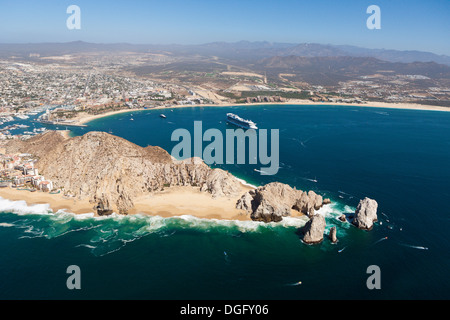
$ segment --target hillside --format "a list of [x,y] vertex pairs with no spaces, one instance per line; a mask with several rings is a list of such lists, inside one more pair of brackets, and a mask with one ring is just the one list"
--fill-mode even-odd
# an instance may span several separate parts
[[39,158],[36,166],[46,178],[52,180],[56,188],[63,188],[65,195],[70,195],[80,200],[87,199],[97,206],[99,213],[115,211],[126,215],[134,206],[134,201],[137,197],[162,190],[166,187],[177,186],[198,186],[203,191],[211,193],[213,197],[237,195],[241,191],[239,182],[229,173],[219,169],[211,169],[202,162],[186,161],[176,161],[164,150],[158,147],[151,147],[143,148],[121,138],[103,132],[89,132],[83,136],[65,139],[57,132],[49,132],[26,141],[12,141],[6,146],[9,153],[16,152],[25,152],[33,154]]
[[432,62],[393,63],[380,60],[370,57],[353,57],[347,56],[331,57],[327,56],[323,57],[307,57],[290,55],[292,56],[277,56],[261,60],[254,66],[258,70],[265,70],[268,75],[276,76],[281,73],[291,73],[298,74],[298,81],[304,81],[311,84],[322,85],[337,85],[339,81],[351,80],[358,79],[362,76],[377,74],[396,75],[419,75],[427,77],[434,80],[443,80],[448,81],[450,78],[450,67]]

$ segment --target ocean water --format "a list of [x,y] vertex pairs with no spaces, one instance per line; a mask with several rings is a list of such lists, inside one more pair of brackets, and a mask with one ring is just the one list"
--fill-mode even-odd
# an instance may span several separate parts
[[[450,243],[448,233],[450,225],[450,113],[438,112],[354,107],[312,106],[268,106],[166,109],[167,119],[159,118],[161,111],[151,110],[117,115],[92,121],[87,128],[72,128],[74,136],[91,130],[110,132],[142,146],[157,145],[170,151],[178,143],[170,141],[174,129],[185,128],[192,132],[194,121],[203,121],[203,130],[214,128],[224,131],[233,128],[225,122],[227,111],[257,121],[259,129],[280,129],[280,171],[274,176],[260,175],[261,164],[253,165],[223,164],[218,166],[254,185],[279,181],[304,190],[312,190],[332,200],[332,204],[319,210],[327,220],[326,234],[332,226],[337,226],[339,242],[333,246],[326,238],[322,244],[310,246],[301,242],[300,228],[307,221],[288,218],[278,224],[197,219],[190,216],[167,218],[147,216],[116,216],[95,219],[92,215],[77,216],[63,211],[54,213],[47,205],[30,206],[23,202],[0,199],[0,299],[332,299],[450,299]],[[377,200],[379,221],[371,232],[359,230],[336,219],[343,213],[353,212],[360,199],[366,196]],[[68,290],[66,268],[77,264],[81,270],[81,290]],[[367,268],[372,265],[379,265],[381,273],[381,290],[368,290],[366,283],[368,277]]]

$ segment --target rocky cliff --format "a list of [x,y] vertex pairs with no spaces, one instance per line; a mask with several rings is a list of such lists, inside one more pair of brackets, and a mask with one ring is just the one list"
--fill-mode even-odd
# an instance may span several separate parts
[[303,235],[304,233],[303,241],[308,244],[315,244],[320,243],[323,241],[323,237],[326,226],[326,222],[324,217],[321,214],[317,214],[313,216],[310,219],[303,228]]
[[158,147],[151,147],[143,148],[121,138],[103,132],[89,132],[83,136],[66,139],[57,132],[50,132],[25,141],[13,141],[6,146],[8,152],[25,152],[33,154],[39,158],[36,165],[42,174],[53,181],[55,188],[63,188],[65,194],[69,194],[80,199],[88,199],[95,204],[99,214],[108,214],[114,211],[125,215],[134,206],[133,202],[135,198],[144,194],[162,190],[166,187],[177,186],[198,186],[203,191],[211,193],[214,197],[221,196],[238,196],[241,190],[239,181],[227,172],[219,169],[212,169],[200,161],[175,161],[168,152]]
[[377,215],[378,203],[374,200],[366,197],[366,198],[360,201],[357,207],[354,218],[352,222],[354,225],[360,229],[367,230],[371,230],[373,227],[373,223],[377,221]]
[[272,222],[279,222],[285,217],[291,215],[291,210],[295,210],[311,217],[314,215],[314,211],[319,209],[325,204],[329,203],[328,199],[323,200],[322,196],[318,195],[314,191],[305,192],[291,188],[290,186],[282,183],[274,182],[250,191],[246,193],[237,201],[236,208],[247,211],[253,220],[257,221]]

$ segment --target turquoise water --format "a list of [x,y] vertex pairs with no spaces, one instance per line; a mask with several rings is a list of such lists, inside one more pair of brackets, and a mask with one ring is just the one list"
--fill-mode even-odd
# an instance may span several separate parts
[[[332,225],[338,228],[339,244],[333,245],[326,239],[321,245],[309,246],[301,242],[299,229],[304,222],[288,219],[282,224],[203,220],[190,217],[168,218],[136,216],[95,219],[88,215],[79,217],[63,212],[50,214],[46,205],[30,207],[24,203],[0,200],[0,299],[46,299],[51,298],[74,299],[387,299],[449,299],[450,244],[448,234],[450,214],[447,203],[450,199],[450,113],[350,107],[312,106],[267,106],[258,107],[190,108],[163,110],[168,119],[159,118],[160,111],[152,110],[133,113],[134,122],[128,113],[95,120],[86,128],[75,128],[72,133],[79,135],[91,130],[111,132],[142,146],[155,145],[171,150],[177,143],[169,141],[173,130],[180,128],[192,130],[194,121],[203,120],[203,129],[216,128],[223,131],[232,128],[225,121],[226,112],[233,112],[257,122],[260,129],[280,129],[280,170],[276,176],[263,176],[257,171],[262,165],[219,165],[225,169],[252,184],[259,185],[278,180],[304,190],[313,190],[331,199],[334,204],[321,210],[327,221],[327,232]],[[359,200],[367,196],[379,202],[378,222],[371,232],[358,230],[337,220],[340,213],[353,211]],[[82,290],[71,291],[66,288],[66,267],[75,264],[81,268]],[[367,267],[371,265],[379,265],[381,272],[381,290],[367,290]],[[301,286],[293,286],[299,281],[303,281]]]

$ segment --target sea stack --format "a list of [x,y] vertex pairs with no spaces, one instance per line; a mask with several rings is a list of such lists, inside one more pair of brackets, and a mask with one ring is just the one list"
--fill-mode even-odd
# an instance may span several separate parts
[[322,215],[318,214],[316,214],[307,222],[303,229],[304,237],[303,236],[303,241],[308,244],[317,244],[322,242],[323,241],[323,237],[326,225],[325,219]]
[[373,223],[377,221],[377,213],[378,203],[374,200],[366,197],[366,198],[360,201],[357,207],[354,218],[352,223],[360,229],[365,230],[371,230],[373,227]]
[[337,243],[338,239],[337,238],[337,231],[336,227],[332,227],[330,230],[329,237],[332,242],[333,243]]

